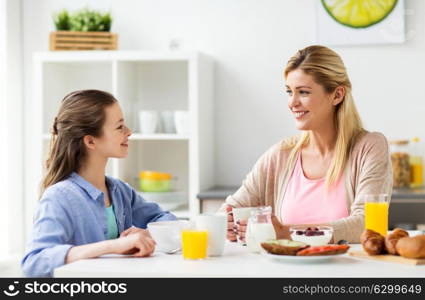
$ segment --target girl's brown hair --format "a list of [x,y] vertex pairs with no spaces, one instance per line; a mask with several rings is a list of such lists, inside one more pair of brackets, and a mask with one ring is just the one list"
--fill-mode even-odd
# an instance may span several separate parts
[[102,134],[102,130],[105,120],[105,108],[117,102],[117,100],[110,93],[98,90],[78,90],[70,93],[64,97],[52,127],[52,137],[50,145],[50,149],[46,163],[46,174],[42,182],[41,194],[50,186],[66,178],[73,172],[78,170],[85,159],[87,154],[83,139],[87,134],[99,138]]
[[[361,119],[356,108],[352,95],[352,86],[342,59],[336,52],[326,47],[318,45],[310,46],[298,51],[288,62],[284,71],[285,79],[291,71],[299,69],[311,76],[318,84],[322,85],[327,93],[333,93],[337,87],[342,86],[345,88],[345,95],[343,100],[336,106],[334,120],[337,131],[337,138],[335,146],[335,154],[326,176],[326,183],[328,186],[335,182],[342,173],[349,156],[349,151],[355,140],[364,131]],[[295,137],[287,141],[286,146],[292,149],[288,162],[291,163],[295,158],[296,154],[304,145],[308,144],[310,132],[306,131],[299,137]]]

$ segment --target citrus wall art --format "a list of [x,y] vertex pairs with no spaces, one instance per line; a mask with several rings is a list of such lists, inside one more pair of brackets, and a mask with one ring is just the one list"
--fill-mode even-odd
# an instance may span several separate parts
[[328,45],[355,45],[382,44],[403,43],[405,39],[404,0],[321,0],[317,2],[317,35],[318,43]]

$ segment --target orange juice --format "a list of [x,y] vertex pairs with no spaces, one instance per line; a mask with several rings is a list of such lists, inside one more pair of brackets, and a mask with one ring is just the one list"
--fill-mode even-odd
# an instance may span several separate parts
[[370,229],[379,233],[384,236],[387,234],[388,226],[388,207],[389,207],[387,202],[365,202],[365,228]]
[[182,230],[182,247],[183,257],[186,259],[202,259],[206,258],[207,253],[208,237],[208,233],[206,230],[200,231],[202,230]]

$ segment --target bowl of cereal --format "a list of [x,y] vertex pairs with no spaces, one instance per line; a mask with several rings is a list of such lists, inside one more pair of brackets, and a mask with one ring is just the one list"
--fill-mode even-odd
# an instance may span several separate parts
[[293,241],[297,241],[305,243],[311,246],[319,246],[328,244],[331,240],[333,235],[333,228],[328,226],[291,226],[290,229],[291,238]]

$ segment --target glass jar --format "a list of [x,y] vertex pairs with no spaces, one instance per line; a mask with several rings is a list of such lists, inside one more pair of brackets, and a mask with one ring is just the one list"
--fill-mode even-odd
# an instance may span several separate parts
[[275,231],[273,225],[271,221],[272,209],[270,206],[263,206],[258,208],[251,212],[251,215],[248,220],[246,235],[246,241],[249,251],[255,253],[259,253],[261,249],[261,243],[267,240],[272,239],[276,239]]
[[390,141],[391,157],[393,172],[393,187],[397,188],[404,187],[409,187],[411,179],[410,166],[410,158],[408,146],[409,140],[396,140],[396,141]]

